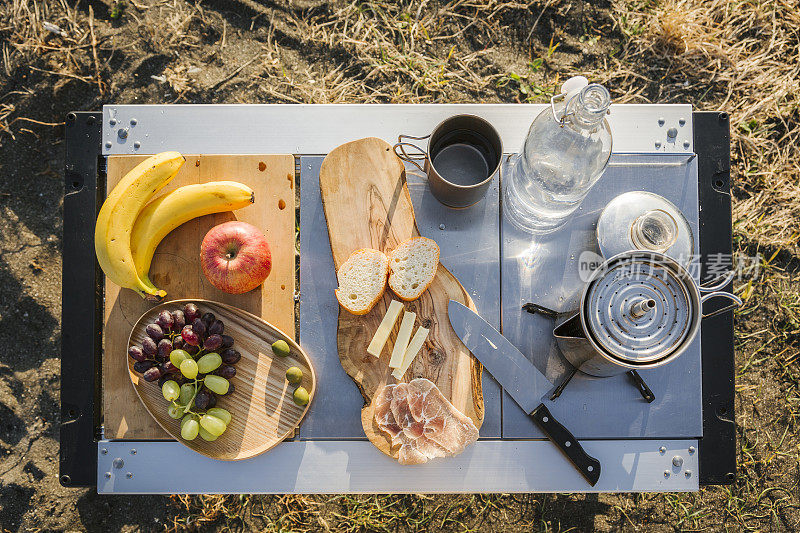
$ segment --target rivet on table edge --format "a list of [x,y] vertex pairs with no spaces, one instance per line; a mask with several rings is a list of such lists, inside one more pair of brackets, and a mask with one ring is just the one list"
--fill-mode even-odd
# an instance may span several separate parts
[[131,472],[127,472],[126,474],[126,478],[129,479],[130,479],[134,476],[133,475]]
[[104,476],[106,479],[110,479],[111,477],[111,472],[105,472]]
[[660,148],[662,144],[660,141],[656,141],[655,144],[655,148]]
[[109,122],[110,125],[113,126],[117,124],[117,123],[116,119],[112,118],[111,118]]
[[683,464],[683,458],[677,455],[672,458],[672,462],[673,466],[680,468]]
[[692,471],[690,470],[686,470],[685,472],[685,476],[686,478],[690,478],[692,474]]
[[108,451],[106,448],[102,448],[104,449],[101,449],[101,454],[103,455],[107,455]]
[[665,478],[669,478],[670,477],[670,473],[669,470],[665,470],[663,474]]
[[137,450],[134,448],[135,449],[131,449],[130,452],[131,455],[135,455],[137,454]]
[[669,128],[667,132],[667,136],[670,138],[676,138],[678,133],[677,128],[671,127],[673,128]]
[[135,126],[138,122],[136,118],[131,118],[130,123],[133,126]]
[[664,454],[665,454],[667,450],[666,447],[663,446],[659,448],[659,453],[663,455]]
[[135,141],[133,145],[134,149],[138,149],[137,150],[141,147],[141,142],[139,141]]
[[680,118],[679,119],[679,124],[680,126],[684,126],[686,123],[686,119],[682,117]]
[[662,117],[661,116],[658,120],[658,124],[659,126],[663,126],[665,123],[665,119]]
[[439,227],[440,230],[444,230],[446,226],[444,225],[446,224],[440,224]]
[[119,469],[123,468],[124,464],[124,462],[122,459],[118,457],[113,460],[112,464],[114,468]]
[[105,143],[105,147],[110,149],[112,146],[113,145],[111,141],[108,141]]
[[694,446],[690,446],[688,449],[688,451],[691,455],[692,454],[696,451]]
[[690,144],[690,141],[686,140],[685,140],[683,144],[684,148],[689,148]]
[[120,128],[118,131],[118,136],[122,139],[123,139],[127,138],[128,134],[128,129],[126,128]]

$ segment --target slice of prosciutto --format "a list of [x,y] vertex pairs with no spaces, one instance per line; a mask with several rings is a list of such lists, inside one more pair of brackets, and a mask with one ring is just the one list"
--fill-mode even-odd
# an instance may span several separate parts
[[401,464],[420,464],[434,458],[457,455],[478,438],[478,430],[472,420],[457,409],[443,395],[436,385],[429,380],[423,378],[419,378],[407,383],[387,385],[378,391],[373,401],[376,422],[381,430],[391,437],[393,446],[400,444],[398,460]]

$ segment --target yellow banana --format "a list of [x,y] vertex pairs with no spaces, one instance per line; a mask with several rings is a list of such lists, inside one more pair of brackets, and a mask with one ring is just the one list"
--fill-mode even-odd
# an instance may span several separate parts
[[137,274],[130,247],[132,230],[137,217],[154,193],[171,181],[184,163],[184,158],[179,152],[164,152],[148,158],[127,173],[111,192],[102,206],[96,222],[95,235],[95,248],[99,264],[108,278],[118,285],[135,290],[144,297],[152,299],[161,299],[167,293],[158,290],[149,283],[145,283]]
[[181,187],[151,201],[140,213],[133,227],[130,243],[134,263],[138,277],[151,286],[148,274],[153,256],[158,245],[167,234],[180,225],[192,219],[208,214],[235,210],[246,206],[254,202],[254,192],[248,186],[232,181],[219,181]]

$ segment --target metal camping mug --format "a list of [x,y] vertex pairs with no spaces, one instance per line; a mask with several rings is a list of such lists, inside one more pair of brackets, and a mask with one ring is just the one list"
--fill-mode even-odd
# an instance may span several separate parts
[[[431,134],[421,137],[402,134],[398,136],[398,141],[394,146],[395,154],[403,160],[413,164],[426,175],[431,191],[438,201],[447,206],[455,208],[463,208],[471,206],[481,200],[490,186],[495,174],[499,174],[503,153],[502,142],[498,133],[487,121],[475,115],[461,114],[446,119],[436,126]],[[404,139],[424,140],[429,138],[427,151],[412,143],[404,142]],[[406,151],[407,146],[418,151],[409,155]],[[424,160],[423,167],[418,163]]]

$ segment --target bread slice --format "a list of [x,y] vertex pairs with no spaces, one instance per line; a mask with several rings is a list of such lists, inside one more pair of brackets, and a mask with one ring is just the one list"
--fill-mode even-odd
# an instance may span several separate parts
[[352,253],[339,269],[337,275],[339,286],[335,292],[337,299],[342,306],[351,313],[357,315],[363,315],[369,312],[384,294],[387,282],[388,264],[388,257],[382,252],[372,249],[361,249]]
[[410,301],[417,299],[431,284],[435,276],[439,264],[440,252],[438,245],[432,240],[424,237],[417,237],[406,240],[389,254],[389,265],[390,271],[388,283],[392,290],[403,300]]

